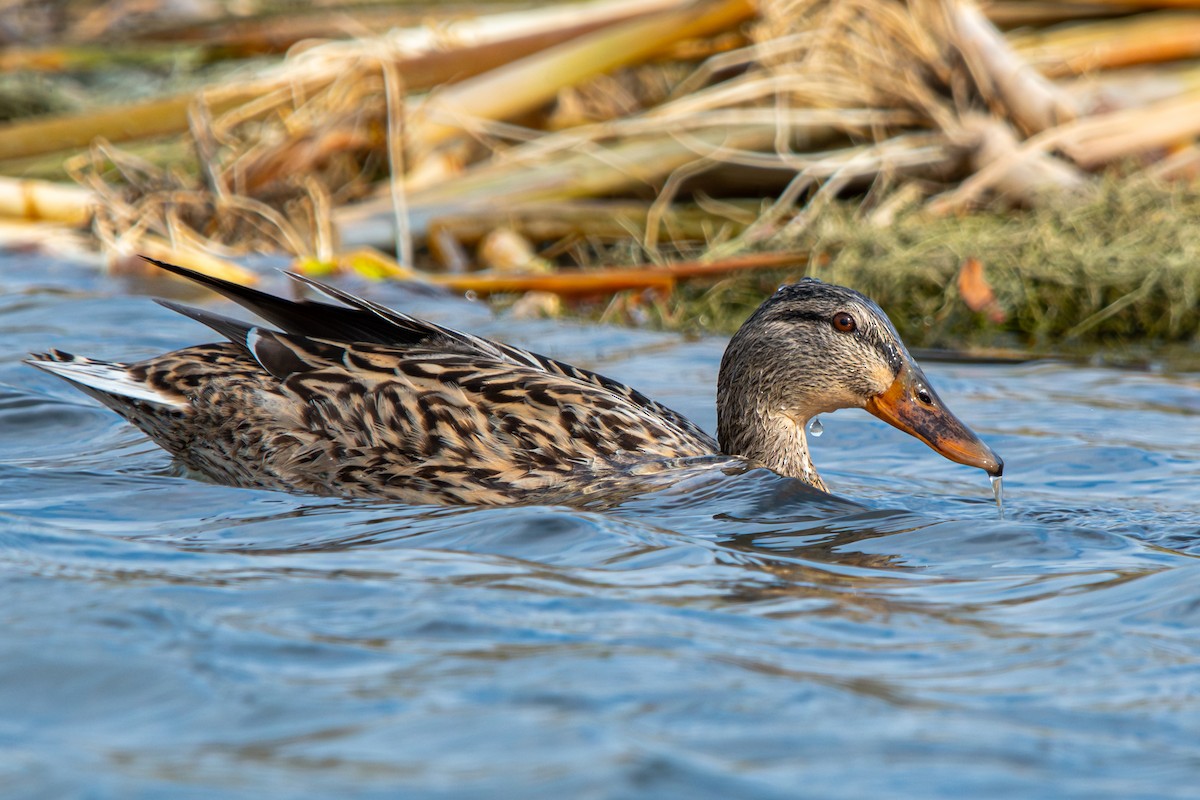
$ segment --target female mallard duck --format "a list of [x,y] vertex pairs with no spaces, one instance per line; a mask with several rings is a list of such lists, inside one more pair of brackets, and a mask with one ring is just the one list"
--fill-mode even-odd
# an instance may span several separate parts
[[73,383],[131,421],[187,466],[215,480],[233,485],[444,504],[500,504],[561,498],[651,461],[721,454],[738,456],[825,490],[808,452],[805,424],[814,414],[858,406],[925,442],[946,458],[1000,475],[1003,462],[943,405],[878,305],[856,291],[810,279],[781,288],[744,323],[724,353],[718,380],[718,440],[689,420],[621,383],[543,356],[413,318],[302,276],[289,276],[345,304],[294,302],[168,264],[158,264],[232,299],[280,329],[274,330],[166,301],[160,303],[211,327],[230,341],[190,347],[133,364],[102,362],[53,350],[28,362]]

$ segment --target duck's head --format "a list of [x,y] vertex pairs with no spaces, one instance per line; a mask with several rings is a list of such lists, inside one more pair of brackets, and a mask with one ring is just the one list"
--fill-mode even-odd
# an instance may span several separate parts
[[804,426],[812,416],[842,408],[863,408],[897,428],[919,439],[950,460],[983,469],[993,476],[1001,475],[1004,462],[946,407],[904,345],[884,312],[871,299],[853,290],[807,278],[796,284],[783,286],[749,318],[731,340],[721,363],[718,387],[718,435],[723,452],[755,459],[776,471],[825,488],[809,458]]

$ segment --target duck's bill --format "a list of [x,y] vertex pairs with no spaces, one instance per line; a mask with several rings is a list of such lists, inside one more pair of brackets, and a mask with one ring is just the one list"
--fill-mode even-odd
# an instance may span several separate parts
[[[992,476],[1000,476],[1003,471],[1003,462],[976,434],[949,411],[929,385],[920,370],[905,366],[887,391],[867,401],[866,409],[877,417],[924,442],[941,455],[955,462],[982,469]],[[927,403],[921,399],[922,389],[931,402]]]

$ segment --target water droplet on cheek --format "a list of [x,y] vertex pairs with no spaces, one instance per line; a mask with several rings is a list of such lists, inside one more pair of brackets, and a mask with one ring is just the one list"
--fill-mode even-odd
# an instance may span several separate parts
[[809,432],[815,437],[820,437],[824,430],[823,425],[819,419],[820,418],[813,418],[809,425]]

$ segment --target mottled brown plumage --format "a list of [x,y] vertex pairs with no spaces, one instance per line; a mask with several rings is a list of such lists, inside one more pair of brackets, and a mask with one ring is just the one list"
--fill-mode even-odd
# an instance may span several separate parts
[[[234,485],[443,504],[500,504],[518,502],[569,502],[599,482],[656,469],[671,460],[725,454],[742,456],[823,489],[807,451],[803,424],[815,413],[876,402],[904,374],[915,370],[922,393],[930,390],[882,312],[859,293],[810,280],[782,289],[756,312],[732,341],[722,363],[718,393],[720,444],[686,418],[618,382],[534,353],[418,320],[300,276],[291,276],[346,304],[294,302],[162,263],[162,267],[212,288],[263,317],[278,331],[160,300],[223,334],[229,342],[190,347],[134,364],[100,362],[56,351],[33,356],[32,364],[67,379],[130,420],[188,467],[218,481]],[[950,415],[972,461],[947,452],[924,430],[909,430],[952,458],[999,472],[999,461]],[[849,335],[831,326],[832,315],[841,313],[861,321]]]

